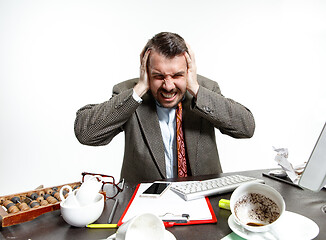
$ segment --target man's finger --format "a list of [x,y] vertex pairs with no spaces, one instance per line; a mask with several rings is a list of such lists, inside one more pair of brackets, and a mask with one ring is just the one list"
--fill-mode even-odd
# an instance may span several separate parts
[[147,64],[149,53],[150,55],[151,49],[148,49],[145,53],[143,59],[142,57],[141,68],[146,71]]
[[191,69],[192,67],[192,60],[187,52],[184,52],[184,55],[186,59],[188,69]]
[[186,45],[191,59],[194,63],[195,59],[194,52],[192,50],[189,44],[187,42]]

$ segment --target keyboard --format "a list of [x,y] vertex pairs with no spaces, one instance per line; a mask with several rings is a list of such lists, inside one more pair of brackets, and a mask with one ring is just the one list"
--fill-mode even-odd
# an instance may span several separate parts
[[239,175],[231,175],[229,176],[221,177],[207,180],[199,181],[177,182],[173,183],[170,188],[174,192],[179,195],[185,200],[191,200],[213,195],[224,193],[231,192],[236,188],[242,184],[250,182],[264,183],[263,180],[251,177]]

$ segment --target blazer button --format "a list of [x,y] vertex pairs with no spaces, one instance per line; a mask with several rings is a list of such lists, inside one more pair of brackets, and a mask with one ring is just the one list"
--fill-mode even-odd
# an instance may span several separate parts
[[212,112],[210,111],[212,110],[208,107],[204,107],[204,110],[208,113]]

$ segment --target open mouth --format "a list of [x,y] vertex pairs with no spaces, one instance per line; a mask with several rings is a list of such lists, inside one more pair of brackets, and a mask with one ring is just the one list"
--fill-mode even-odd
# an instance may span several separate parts
[[169,99],[171,99],[175,97],[177,93],[175,92],[171,93],[161,92],[161,94],[164,98]]

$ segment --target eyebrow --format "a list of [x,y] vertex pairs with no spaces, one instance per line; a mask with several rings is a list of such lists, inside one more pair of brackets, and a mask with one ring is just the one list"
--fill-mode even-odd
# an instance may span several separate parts
[[165,75],[161,73],[156,71],[151,71],[151,75]]
[[[159,72],[155,70],[151,72],[151,75],[154,76],[165,76],[165,74]],[[174,74],[173,72],[172,77],[177,76],[184,75],[185,73],[185,71],[180,71],[175,73]]]
[[180,75],[184,75],[185,73],[185,71],[180,71],[176,73],[172,76]]

